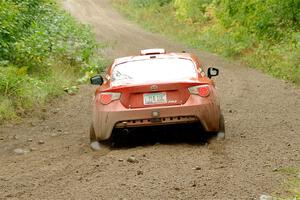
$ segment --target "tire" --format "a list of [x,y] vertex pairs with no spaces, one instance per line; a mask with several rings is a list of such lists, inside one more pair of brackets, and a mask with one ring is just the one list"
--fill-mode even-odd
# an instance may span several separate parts
[[218,131],[216,136],[218,140],[225,140],[225,122],[223,114],[220,115],[219,127],[219,131]]
[[90,141],[91,143],[97,141],[97,140],[94,128],[92,123],[91,122],[90,131]]

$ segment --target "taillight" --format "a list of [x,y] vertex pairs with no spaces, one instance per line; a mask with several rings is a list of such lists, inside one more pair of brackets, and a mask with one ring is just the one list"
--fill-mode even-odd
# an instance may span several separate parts
[[196,86],[188,88],[190,93],[193,94],[198,95],[202,97],[206,97],[209,96],[210,92],[210,89],[208,85],[199,85],[201,86]]
[[121,93],[113,93],[107,92],[109,93],[101,93],[100,96],[100,102],[105,105],[106,105],[112,102],[112,101],[120,99]]

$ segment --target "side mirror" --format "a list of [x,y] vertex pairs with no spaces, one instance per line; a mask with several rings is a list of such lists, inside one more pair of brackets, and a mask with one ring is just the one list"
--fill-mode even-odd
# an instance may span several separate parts
[[216,68],[210,67],[209,66],[207,74],[209,78],[213,77],[214,76],[218,76],[219,72],[220,71]]
[[103,79],[100,75],[96,75],[91,78],[90,79],[91,84],[94,85],[102,85],[103,83]]

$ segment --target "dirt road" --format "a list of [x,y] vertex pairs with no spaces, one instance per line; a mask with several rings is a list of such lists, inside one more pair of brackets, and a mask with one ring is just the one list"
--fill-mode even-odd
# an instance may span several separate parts
[[[90,104],[94,87],[82,86],[76,96],[66,96],[61,100],[54,102],[34,115],[38,117],[28,118],[17,124],[5,124],[0,127],[0,199],[257,199],[261,194],[286,195],[286,190],[281,183],[289,177],[277,170],[283,167],[300,167],[300,91],[291,85],[235,63],[226,61],[218,56],[202,52],[197,52],[206,66],[211,65],[220,67],[221,75],[215,79],[220,95],[227,128],[227,138],[225,142],[205,144],[190,144],[182,142],[146,145],[94,152],[89,149],[88,131],[91,115],[91,108]],[[113,10],[107,0],[66,0],[63,6],[82,22],[92,25],[99,41],[105,41],[111,44],[113,48],[105,50],[106,55],[111,57],[136,53],[142,48],[163,47],[170,51],[182,50],[185,46],[169,41],[164,37],[146,32],[126,20]],[[30,151],[22,155],[18,155],[13,151],[18,148]],[[126,161],[129,156],[134,156],[138,162],[132,163]]]

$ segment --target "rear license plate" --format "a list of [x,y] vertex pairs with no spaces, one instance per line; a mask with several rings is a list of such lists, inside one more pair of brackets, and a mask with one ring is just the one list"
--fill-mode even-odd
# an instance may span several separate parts
[[167,103],[167,98],[166,93],[146,93],[148,94],[144,94],[144,105],[161,104]]

